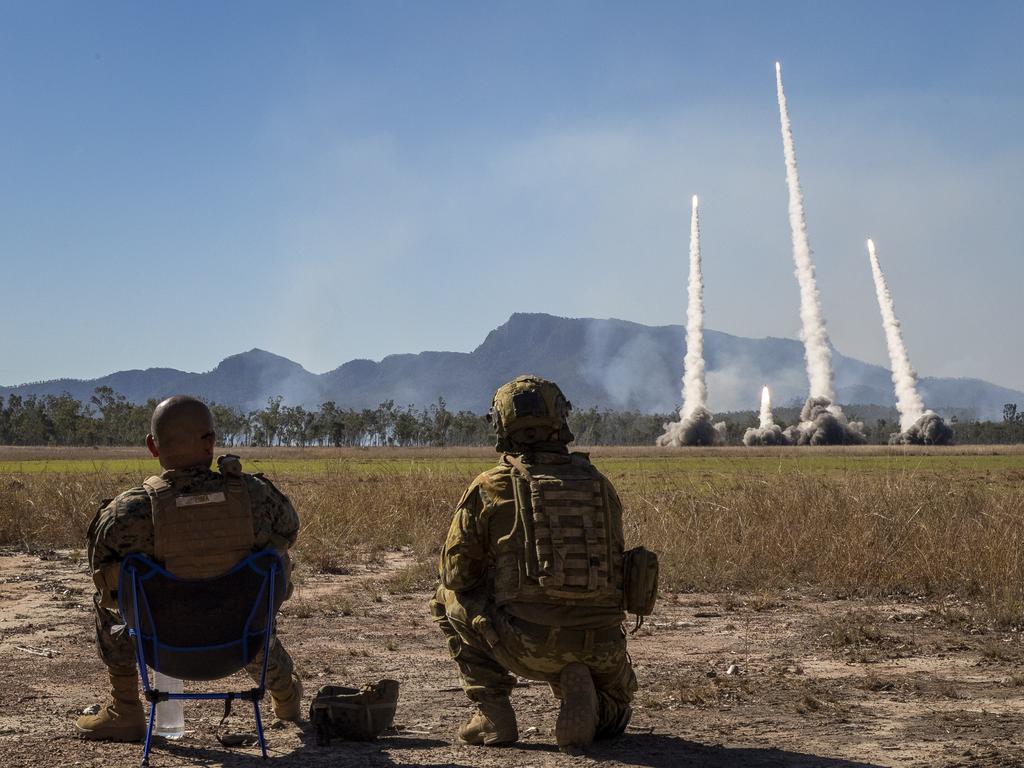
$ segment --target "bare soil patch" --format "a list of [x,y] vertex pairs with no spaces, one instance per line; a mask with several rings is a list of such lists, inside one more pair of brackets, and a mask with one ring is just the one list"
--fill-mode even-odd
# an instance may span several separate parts
[[[1018,766],[1024,764],[1021,658],[1024,652],[1017,629],[994,631],[974,604],[907,599],[831,599],[800,592],[663,595],[655,616],[632,638],[630,646],[640,684],[633,722],[625,737],[597,745],[587,757],[562,756],[553,745],[555,705],[546,686],[527,682],[513,695],[523,739],[517,747],[495,751],[458,745],[453,735],[470,710],[438,632],[424,609],[428,594],[405,570],[418,567],[411,551],[395,551],[329,574],[306,574],[280,620],[280,631],[306,681],[307,695],[325,682],[356,684],[391,676],[403,682],[395,732],[373,743],[317,746],[308,728],[278,723],[267,732],[273,760],[281,766],[549,766],[592,765],[674,767]],[[73,736],[72,719],[103,691],[103,668],[94,651],[90,582],[85,563],[72,551],[0,555],[0,750],[5,766],[137,766],[141,746],[84,742]],[[152,761],[157,768],[190,765],[254,766],[255,748],[226,749],[214,740],[221,711],[218,704],[186,703],[187,737],[176,743],[157,741]],[[239,706],[230,720],[231,731],[252,731],[252,717]]]

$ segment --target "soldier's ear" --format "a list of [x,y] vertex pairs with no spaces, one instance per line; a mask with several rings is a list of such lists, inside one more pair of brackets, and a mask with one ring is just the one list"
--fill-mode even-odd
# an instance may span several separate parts
[[151,454],[155,458],[159,458],[159,449],[156,442],[155,438],[152,434],[148,434],[146,438],[146,445]]

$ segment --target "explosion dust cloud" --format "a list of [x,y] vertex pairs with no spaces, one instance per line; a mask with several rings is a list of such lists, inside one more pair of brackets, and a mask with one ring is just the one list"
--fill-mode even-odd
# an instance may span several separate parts
[[724,444],[725,423],[713,424],[711,415],[706,406],[707,397],[703,348],[703,331],[704,315],[700,241],[698,198],[695,194],[692,199],[686,338],[682,395],[683,399],[679,421],[664,424],[665,433],[657,439],[657,444],[663,446],[703,446]]
[[784,433],[787,439],[794,445],[853,445],[866,443],[862,422],[848,421],[846,415],[826,397],[809,397],[802,409],[799,424],[787,428]]

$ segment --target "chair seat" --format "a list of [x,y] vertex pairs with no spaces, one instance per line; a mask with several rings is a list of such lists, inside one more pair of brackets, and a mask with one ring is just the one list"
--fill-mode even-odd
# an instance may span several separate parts
[[[221,679],[241,670],[258,659],[273,635],[275,616],[286,594],[287,578],[283,563],[276,551],[268,549],[248,555],[223,575],[204,579],[180,579],[146,556],[139,554],[129,555],[121,564],[119,608],[135,644],[137,660],[144,690],[151,705],[143,762],[148,764],[156,700],[166,697],[154,694],[149,682],[148,667],[171,677],[193,681],[209,681]],[[247,699],[253,703],[260,745],[265,758],[266,749],[259,709],[265,686],[267,657],[265,653],[258,687],[238,691],[171,694],[173,699]]]

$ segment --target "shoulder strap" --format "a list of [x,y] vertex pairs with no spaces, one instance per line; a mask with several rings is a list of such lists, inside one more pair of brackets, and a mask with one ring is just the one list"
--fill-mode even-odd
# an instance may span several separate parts
[[504,454],[503,457],[525,480],[532,483],[533,477],[521,460],[516,456],[512,454]]
[[148,477],[143,483],[143,486],[151,498],[170,491],[172,488],[171,484],[164,478],[158,475]]
[[158,531],[162,519],[169,513],[173,513],[174,505],[172,484],[163,477],[157,475],[147,478],[143,483],[143,487],[146,491],[151,503],[151,513],[154,529],[154,549],[153,554],[156,559],[164,562],[166,558],[166,553],[163,546],[164,542]]

